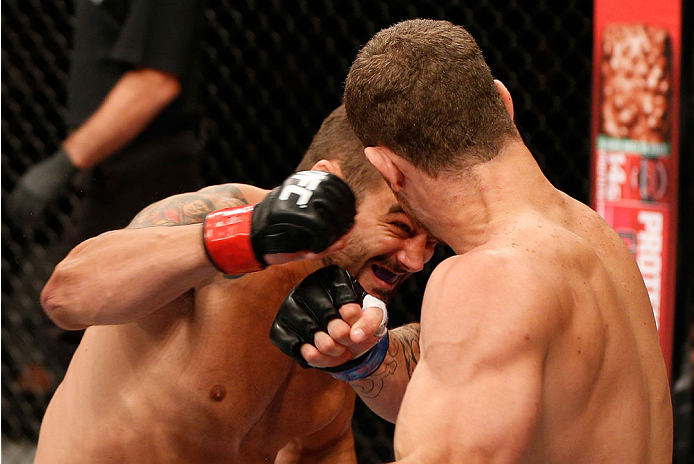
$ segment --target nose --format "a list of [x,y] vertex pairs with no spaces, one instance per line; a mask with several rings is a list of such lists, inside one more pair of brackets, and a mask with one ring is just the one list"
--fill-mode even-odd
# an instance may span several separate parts
[[434,245],[427,240],[427,234],[421,233],[413,236],[404,241],[403,245],[397,256],[398,260],[409,272],[413,273],[422,270],[424,266],[432,257],[434,253]]

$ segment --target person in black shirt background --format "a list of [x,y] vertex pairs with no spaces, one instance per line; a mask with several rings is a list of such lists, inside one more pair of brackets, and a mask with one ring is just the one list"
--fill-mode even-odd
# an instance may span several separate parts
[[[25,171],[8,197],[3,199],[6,216],[19,228],[35,227],[45,217],[49,207],[72,190],[79,200],[74,206],[61,237],[49,249],[48,258],[56,265],[74,245],[108,230],[123,228],[146,205],[178,193],[196,190],[202,186],[198,164],[198,154],[202,145],[200,138],[200,111],[197,92],[200,80],[200,63],[204,2],[196,0],[76,0],[71,63],[68,86],[68,112],[66,122],[70,132],[57,151]],[[66,367],[81,336],[81,332],[64,332],[47,321],[36,336],[44,352],[51,352]],[[35,297],[37,312],[41,312],[37,293]],[[36,365],[27,378],[36,377]]]

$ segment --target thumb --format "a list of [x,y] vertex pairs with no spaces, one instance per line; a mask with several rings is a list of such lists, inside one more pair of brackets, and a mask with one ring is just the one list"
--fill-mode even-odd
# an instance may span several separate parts
[[352,329],[350,333],[351,340],[356,343],[360,343],[372,337],[379,338],[383,336],[387,331],[386,325],[388,320],[388,314],[385,304],[380,300],[369,295],[364,298],[364,307],[363,312],[359,320],[352,325]]

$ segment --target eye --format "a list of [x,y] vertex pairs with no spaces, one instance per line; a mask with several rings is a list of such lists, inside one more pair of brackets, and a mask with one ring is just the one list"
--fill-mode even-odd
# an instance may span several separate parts
[[391,223],[402,231],[409,236],[410,235],[412,235],[413,231],[411,226],[402,222],[398,221],[395,221]]

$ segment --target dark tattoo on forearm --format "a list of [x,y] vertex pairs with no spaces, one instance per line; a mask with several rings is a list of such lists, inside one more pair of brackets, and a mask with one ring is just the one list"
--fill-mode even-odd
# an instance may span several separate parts
[[411,378],[420,356],[420,347],[419,343],[420,333],[419,324],[409,324],[389,331],[389,343],[388,354],[379,368],[368,377],[351,383],[361,397],[366,398],[375,398],[380,395],[389,377],[406,375],[408,379]]
[[248,204],[248,202],[239,188],[232,185],[221,185],[204,189],[204,193],[200,192],[190,193],[173,196],[148,206],[139,213],[127,227],[132,228],[140,228],[156,226],[172,226],[201,223],[206,215],[210,212],[227,207],[240,206]]

